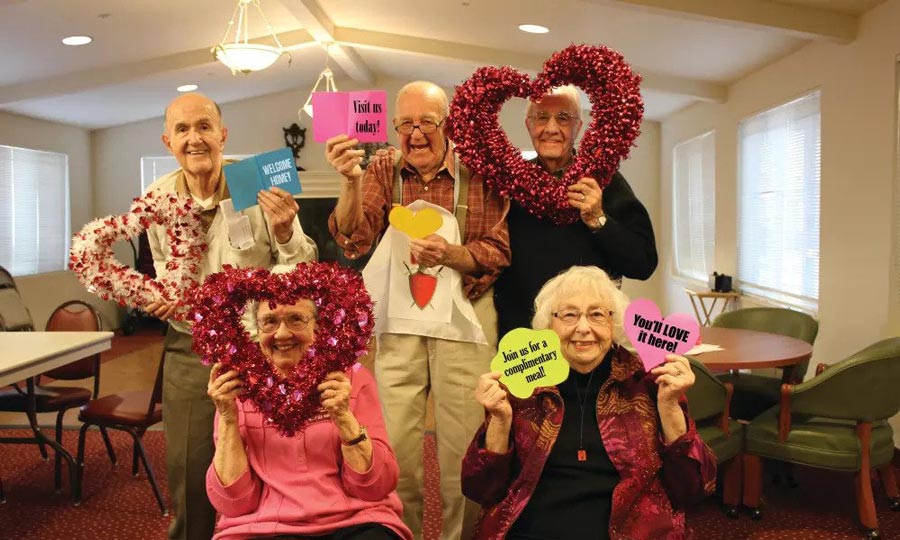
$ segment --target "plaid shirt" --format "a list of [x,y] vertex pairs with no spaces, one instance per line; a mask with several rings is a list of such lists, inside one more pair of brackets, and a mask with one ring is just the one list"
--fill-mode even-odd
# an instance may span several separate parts
[[[463,276],[463,290],[469,298],[478,298],[493,284],[500,272],[510,264],[511,256],[506,218],[510,201],[485,188],[480,176],[472,175],[469,182],[468,207],[464,245],[478,265],[478,271]],[[359,228],[348,237],[339,231],[334,212],[329,219],[329,230],[348,258],[356,258],[369,252],[388,226],[388,213],[392,203],[392,176],[379,177],[371,166],[365,173],[362,188],[362,202],[364,218]],[[451,169],[454,160],[449,151],[444,166],[432,180],[425,183],[414,168],[401,161],[402,195],[401,201],[405,205],[419,199],[442,207],[454,214],[454,178]]]

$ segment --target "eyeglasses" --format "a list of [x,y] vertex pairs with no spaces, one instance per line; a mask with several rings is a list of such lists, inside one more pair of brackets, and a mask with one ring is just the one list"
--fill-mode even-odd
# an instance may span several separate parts
[[415,124],[411,121],[407,121],[403,122],[398,125],[395,125],[395,130],[399,133],[405,135],[411,135],[417,127],[423,135],[433,133],[444,123],[444,119],[436,123],[430,120],[423,120],[418,123],[420,124]]
[[545,111],[539,111],[532,114],[530,117],[537,126],[544,126],[549,123],[550,119],[555,118],[557,125],[564,127],[579,119],[577,116],[565,111],[558,112],[555,115]]
[[264,333],[271,333],[277,331],[283,322],[289,330],[296,331],[302,331],[307,327],[313,318],[301,313],[287,313],[284,317],[280,317],[273,315],[264,316],[258,319],[257,323],[260,331]]
[[586,313],[575,310],[564,310],[552,313],[553,316],[560,320],[560,322],[567,326],[571,326],[576,325],[581,319],[584,315],[590,324],[595,325],[603,324],[610,321],[614,312],[610,310],[597,308]]

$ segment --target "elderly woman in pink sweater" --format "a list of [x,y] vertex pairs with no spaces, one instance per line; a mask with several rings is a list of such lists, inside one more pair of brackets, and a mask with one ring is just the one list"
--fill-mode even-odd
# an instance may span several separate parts
[[[322,406],[321,415],[313,420],[304,431],[290,438],[280,436],[274,428],[265,425],[263,414],[251,403],[237,401],[243,383],[235,370],[224,372],[217,363],[211,371],[208,393],[216,405],[215,454],[207,473],[207,490],[211,503],[221,515],[213,540],[320,538],[334,540],[411,540],[412,534],[401,520],[402,506],[395,491],[398,475],[398,465],[387,439],[374,379],[371,373],[359,364],[344,372],[331,372],[318,387]],[[257,313],[261,349],[279,373],[286,375],[305,357],[307,349],[316,337],[316,309],[310,300],[300,300],[295,304],[270,307],[267,302],[260,303]]]

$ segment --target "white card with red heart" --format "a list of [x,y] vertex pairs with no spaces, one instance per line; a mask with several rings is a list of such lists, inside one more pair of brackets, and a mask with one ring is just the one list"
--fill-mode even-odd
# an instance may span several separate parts
[[639,356],[647,372],[663,363],[667,354],[683,354],[695,345],[700,334],[699,326],[696,320],[686,313],[674,313],[663,318],[657,305],[650,299],[638,299],[631,302],[626,310],[624,324],[625,332]]

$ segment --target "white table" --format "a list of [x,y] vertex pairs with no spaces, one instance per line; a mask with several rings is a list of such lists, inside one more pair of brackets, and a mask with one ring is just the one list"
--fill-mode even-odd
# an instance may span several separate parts
[[[111,348],[112,332],[0,332],[0,386],[6,385],[27,379],[27,388],[31,417],[34,418],[35,404],[34,383],[32,378],[51,369],[65,365]],[[65,459],[69,468],[69,475],[73,498],[77,492],[75,483],[77,478],[74,459],[65,449],[54,440],[43,434],[38,427],[34,425],[35,438],[6,438],[1,442],[18,443],[43,443],[52,446],[59,456]],[[3,499],[2,484],[0,484],[0,500]]]
[[112,332],[0,332],[0,386],[14,383],[111,348]]

